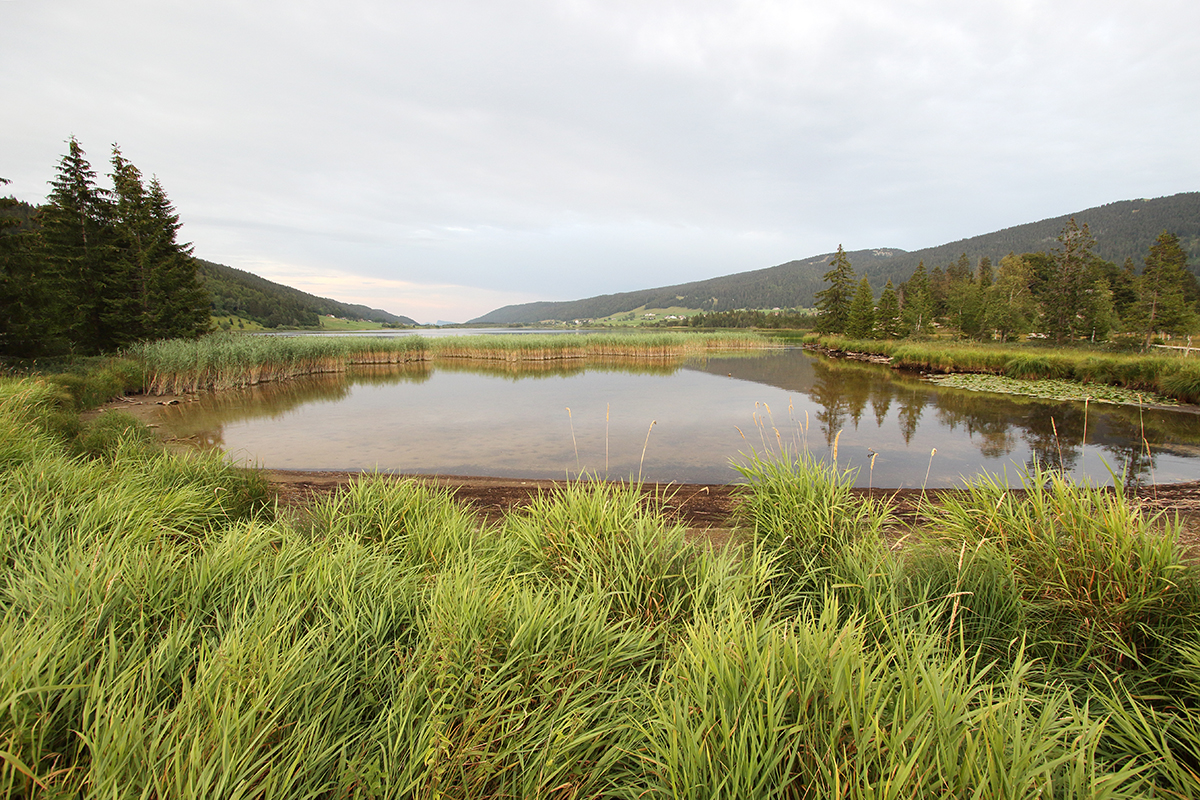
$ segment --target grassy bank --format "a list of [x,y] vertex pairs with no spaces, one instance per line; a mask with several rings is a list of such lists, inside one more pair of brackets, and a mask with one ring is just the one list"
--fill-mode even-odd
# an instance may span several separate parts
[[969,343],[860,340],[812,335],[803,338],[805,344],[834,352],[848,352],[880,355],[892,358],[892,365],[898,368],[944,373],[980,373],[1000,375],[1018,379],[1050,379],[1116,386],[1136,391],[1151,391],[1186,403],[1200,403],[1200,360],[1177,355],[1106,354],[1088,350],[1052,349],[1041,346],[986,345]]
[[631,490],[583,483],[485,529],[442,493],[414,483],[365,479],[296,517],[279,516],[258,477],[212,460],[165,455],[129,418],[111,414],[72,430],[56,423],[63,393],[45,382],[2,380],[0,389],[0,792],[22,797],[356,797],[1200,797],[1200,593],[1195,569],[1180,559],[1169,520],[1149,518],[1120,493],[1097,492],[1037,474],[1023,504],[987,480],[929,514],[921,545],[894,553],[878,537],[891,511],[848,494],[848,476],[803,458],[749,462],[739,549],[696,548]]
[[353,364],[385,364],[460,359],[506,362],[620,358],[644,360],[676,358],[720,350],[775,347],[766,338],[744,333],[697,334],[660,332],[652,333],[564,335],[487,335],[452,337],[351,337],[210,335],[197,340],[165,340],[134,347],[129,356],[145,366],[147,390],[161,394],[245,386],[307,374],[342,371]]

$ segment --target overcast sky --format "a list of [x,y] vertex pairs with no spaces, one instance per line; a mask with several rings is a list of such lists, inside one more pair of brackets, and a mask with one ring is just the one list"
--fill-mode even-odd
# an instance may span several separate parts
[[144,173],[157,175],[180,212],[197,254],[318,294],[432,321],[467,319],[508,303],[581,297],[689,281],[773,265],[845,247],[917,249],[1118,200],[1200,190],[1200,1],[1192,0],[975,0],[668,1],[650,0],[427,0],[423,2],[267,0],[0,0],[0,172],[17,198],[41,203],[69,135],[78,137],[98,174],[106,173],[113,141]]

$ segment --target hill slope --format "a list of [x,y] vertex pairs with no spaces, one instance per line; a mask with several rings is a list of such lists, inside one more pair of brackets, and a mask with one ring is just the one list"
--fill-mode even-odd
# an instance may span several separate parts
[[356,320],[360,319],[383,323],[415,325],[415,321],[410,318],[356,304],[349,304],[312,295],[290,287],[270,281],[248,272],[198,258],[200,278],[212,296],[212,312],[214,316],[235,315],[252,320],[267,327],[315,327],[319,326],[318,315],[330,315]]
[[[928,269],[948,265],[964,253],[973,260],[986,256],[996,262],[1008,253],[1050,251],[1056,244],[1055,239],[1071,217],[1088,225],[1097,242],[1096,251],[1102,258],[1119,264],[1129,257],[1140,266],[1152,242],[1164,229],[1176,234],[1189,254],[1189,264],[1194,271],[1200,262],[1200,191],[1149,200],[1122,201],[912,252],[891,248],[847,252],[858,276],[868,276],[877,294],[889,278],[895,285],[907,279],[922,259]],[[503,324],[595,318],[640,308],[682,307],[710,311],[743,308],[812,307],[814,294],[821,289],[832,252],[767,268],[683,284],[594,297],[572,301],[531,303],[501,307],[470,322]]]

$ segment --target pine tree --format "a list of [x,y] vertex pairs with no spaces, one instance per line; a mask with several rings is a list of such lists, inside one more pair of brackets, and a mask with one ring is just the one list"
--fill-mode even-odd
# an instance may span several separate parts
[[[35,357],[55,352],[62,341],[58,324],[61,316],[54,303],[52,289],[42,268],[44,259],[37,230],[23,224],[19,215],[22,204],[13,197],[0,197],[0,356]],[[7,179],[0,178],[0,186],[8,183]]]
[[994,273],[991,259],[986,256],[980,257],[978,268],[978,282],[980,289],[985,291],[992,285],[994,278]]
[[873,337],[875,326],[875,313],[873,292],[870,287],[868,278],[864,276],[859,283],[849,309],[846,330],[847,335],[855,339],[867,339]]
[[177,338],[194,337],[208,331],[211,325],[209,294],[200,280],[197,261],[193,256],[191,243],[178,243],[178,233],[181,227],[179,217],[156,176],[151,182],[148,195],[149,214],[154,224],[155,235],[150,248],[153,264],[148,290],[149,328],[156,337]]
[[60,161],[49,198],[41,216],[48,266],[62,302],[67,336],[76,348],[85,353],[94,353],[110,348],[115,340],[104,311],[106,296],[110,289],[104,278],[113,254],[108,193],[95,185],[95,175],[78,141],[72,136],[68,141],[68,152]]
[[891,281],[888,280],[882,293],[876,311],[876,323],[878,335],[883,338],[890,339],[900,338],[903,334],[903,323],[901,316],[898,298]]
[[855,278],[854,271],[844,251],[843,246],[839,244],[835,257],[830,263],[833,268],[822,277],[830,286],[814,295],[819,315],[816,328],[822,333],[846,333]]
[[1082,333],[1088,333],[1082,315],[1088,300],[1087,294],[1095,283],[1094,266],[1097,259],[1092,250],[1095,243],[1086,223],[1080,227],[1072,217],[1057,238],[1060,246],[1052,255],[1054,272],[1051,279],[1044,285],[1041,300],[1048,334],[1052,335],[1059,344]]
[[209,297],[199,278],[197,263],[191,254],[191,245],[178,243],[179,217],[156,178],[147,186],[140,172],[114,144],[111,165],[112,192],[96,187],[94,174],[77,140],[71,138],[67,155],[62,158],[48,203],[41,215],[53,278],[70,310],[67,336],[77,350],[89,353],[111,350],[143,339],[195,336],[210,328]]
[[933,304],[930,291],[930,284],[923,260],[922,259],[904,286],[902,302],[902,316],[905,329],[914,336],[924,334],[932,330]]
[[112,214],[114,254],[105,282],[111,287],[103,313],[109,324],[119,332],[113,344],[123,346],[149,337],[151,331],[148,325],[148,291],[152,261],[150,247],[155,232],[140,171],[123,157],[118,146],[114,144],[112,155]]
[[1137,285],[1137,319],[1146,332],[1147,346],[1156,332],[1186,333],[1195,327],[1196,317],[1185,301],[1185,286],[1187,255],[1174,234],[1164,231],[1151,246],[1145,261],[1145,266]]

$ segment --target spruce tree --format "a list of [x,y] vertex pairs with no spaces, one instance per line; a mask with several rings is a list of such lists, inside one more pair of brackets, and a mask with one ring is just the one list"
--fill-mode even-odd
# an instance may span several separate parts
[[[20,215],[24,204],[12,197],[0,197],[0,355],[29,358],[54,353],[62,342],[59,324],[61,315],[53,300],[54,296],[43,267],[44,256],[40,247],[41,240],[35,228],[24,223]],[[0,178],[0,186],[8,183],[7,179]]]
[[1052,254],[1053,272],[1050,280],[1045,283],[1042,293],[1043,317],[1049,334],[1060,344],[1073,337],[1091,332],[1084,318],[1089,299],[1088,294],[1093,288],[1097,277],[1095,269],[1098,259],[1092,251],[1095,243],[1086,223],[1080,227],[1072,217],[1057,238],[1060,245]]
[[1156,332],[1177,333],[1187,333],[1196,326],[1195,314],[1185,301],[1185,286],[1187,266],[1187,255],[1174,234],[1163,231],[1150,248],[1145,261],[1145,266],[1137,285],[1138,293],[1137,309],[1139,321],[1145,330],[1147,346]]
[[123,157],[118,146],[114,144],[111,162],[114,255],[107,277],[108,284],[119,291],[110,292],[104,311],[105,318],[120,332],[113,344],[120,346],[148,338],[151,332],[148,323],[148,286],[152,267],[150,247],[154,232],[141,172]]
[[875,313],[873,293],[870,287],[868,278],[864,276],[859,283],[849,309],[846,330],[847,335],[855,339],[869,339],[874,335],[875,323]]
[[903,334],[903,324],[897,295],[891,281],[888,280],[882,293],[876,311],[876,326],[878,334],[881,338],[890,339],[900,338]]
[[149,215],[154,224],[155,235],[150,247],[153,265],[148,288],[148,326],[156,337],[167,338],[195,337],[208,331],[211,326],[209,293],[201,282],[198,261],[192,256],[193,248],[191,244],[178,242],[178,233],[181,227],[180,219],[157,178],[151,180],[148,195]]
[[822,333],[846,333],[855,279],[854,271],[840,243],[831,264],[832,268],[822,277],[830,286],[815,294],[816,306],[818,311],[817,330]]
[[922,259],[904,286],[902,305],[902,315],[904,326],[908,332],[914,335],[924,334],[932,330],[933,304],[931,296],[929,278]]
[[78,141],[72,136],[68,141],[68,152],[60,160],[49,198],[41,216],[48,266],[62,302],[67,337],[78,350],[85,353],[95,353],[113,347],[115,337],[105,313],[105,300],[112,288],[106,279],[113,254],[111,230],[111,207],[107,192],[95,186],[95,175]]

